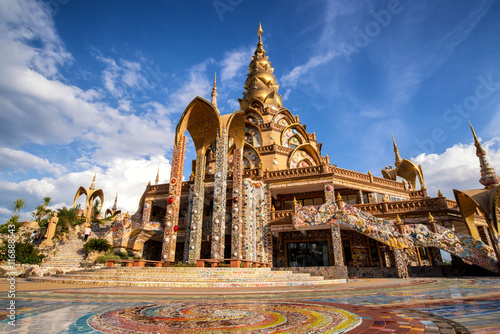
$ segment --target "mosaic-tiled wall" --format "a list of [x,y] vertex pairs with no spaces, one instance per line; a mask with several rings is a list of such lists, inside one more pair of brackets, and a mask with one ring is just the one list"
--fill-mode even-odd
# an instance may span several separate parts
[[204,183],[206,160],[206,155],[202,152],[197,153],[196,168],[194,187],[193,202],[192,218],[188,228],[192,231],[190,231],[188,263],[194,264],[196,260],[200,258],[202,235],[203,209],[204,209],[204,194],[205,190]]
[[245,203],[244,208],[244,223],[243,240],[244,258],[250,260],[262,262],[267,262],[268,254],[267,254],[269,245],[268,242],[269,239],[267,233],[269,233],[268,227],[268,218],[267,187],[260,181],[253,181],[249,179],[245,179],[243,183]]
[[190,185],[188,199],[188,208],[186,216],[186,227],[185,234],[186,232],[184,248],[183,261],[185,263],[187,263],[189,259],[189,244],[191,232],[191,229],[189,228],[191,225],[193,206],[194,190],[194,185]]
[[243,170],[242,159],[242,148],[238,149],[235,149],[233,155],[233,179],[232,202],[232,215],[231,238],[231,258],[240,259],[242,258],[242,209],[243,198],[242,189],[243,182],[242,179]]
[[175,250],[177,237],[180,203],[182,183],[182,176],[185,157],[186,137],[180,134],[178,142],[174,148],[171,171],[169,191],[167,202],[162,250],[162,261],[175,262]]
[[332,224],[331,227],[332,244],[334,257],[334,262],[336,266],[344,266],[344,258],[340,228],[337,224]]
[[214,180],[213,214],[212,225],[211,259],[219,259],[224,258],[225,236],[225,224],[226,202],[227,178],[227,142],[228,138],[227,134],[227,130],[224,126],[218,135],[216,145],[216,156]]

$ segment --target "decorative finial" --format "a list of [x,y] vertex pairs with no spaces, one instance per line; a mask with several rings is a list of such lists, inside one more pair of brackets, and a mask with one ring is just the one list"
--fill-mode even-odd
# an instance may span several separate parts
[[211,103],[214,107],[214,108],[218,110],[217,101],[217,95],[216,78],[216,74],[215,72],[214,81],[211,97]]
[[395,165],[396,167],[400,164],[402,160],[399,154],[399,151],[397,146],[393,135],[392,134],[393,145],[395,156]]
[[438,189],[438,194],[437,192],[438,197],[443,197],[443,196],[442,192]]
[[130,218],[130,215],[128,211],[127,212],[125,216],[126,218]]
[[272,204],[271,211],[275,211],[275,206],[273,205]]
[[147,185],[149,188],[151,186],[151,182],[149,181]]
[[258,42],[256,51],[254,53],[255,56],[260,58],[261,57],[265,57],[266,55],[266,53],[263,47],[262,40],[263,31],[262,28],[261,23],[259,23],[259,28],[257,34],[259,36],[259,40]]
[[496,174],[494,170],[490,165],[486,158],[486,152],[482,147],[480,142],[476,135],[471,123],[469,120],[470,127],[474,137],[474,144],[476,148],[476,156],[479,158],[480,162],[481,173],[481,177],[479,181],[485,188],[489,188],[500,184],[500,177]]
[[429,222],[435,221],[434,220],[434,218],[430,212],[429,211],[428,218]]
[[340,193],[337,193],[337,195],[336,200],[341,201],[342,199],[342,197]]
[[382,202],[387,202],[387,199],[386,195],[383,195],[382,198]]
[[297,202],[297,201],[295,197],[294,196],[293,203],[296,204]]
[[369,169],[367,174],[370,176],[372,175],[370,171]]
[[155,184],[156,186],[159,182],[159,169],[158,167],[157,175],[155,180]]
[[89,190],[93,190],[95,189],[96,173],[97,172],[95,172],[91,185],[89,188]]
[[399,215],[397,215],[396,219],[396,223],[399,224],[401,224],[402,221]]

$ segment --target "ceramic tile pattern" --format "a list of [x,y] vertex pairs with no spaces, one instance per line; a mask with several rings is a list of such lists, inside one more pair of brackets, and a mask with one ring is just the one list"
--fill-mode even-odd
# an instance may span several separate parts
[[[226,294],[189,291],[185,293],[162,289],[150,290],[104,287],[44,291],[40,288],[35,291],[18,293],[16,303],[18,320],[14,333],[237,333],[275,333],[279,330],[290,333],[500,333],[500,278],[475,279],[422,279],[400,280],[380,279],[356,280],[344,285],[337,285],[333,288],[302,290],[298,288],[275,290],[252,289],[243,291],[233,290],[247,295],[234,294],[226,289]],[[0,331],[10,332],[6,319],[0,322]],[[0,305],[3,310],[8,302],[2,295]],[[241,273],[249,273],[244,268]]]

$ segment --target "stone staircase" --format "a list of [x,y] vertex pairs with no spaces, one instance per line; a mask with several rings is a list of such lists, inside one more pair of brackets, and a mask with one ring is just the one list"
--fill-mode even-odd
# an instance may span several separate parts
[[72,268],[79,268],[81,263],[84,259],[84,253],[82,249],[85,242],[77,234],[73,232],[68,239],[64,243],[57,246],[57,252],[44,260],[41,267]]
[[115,267],[81,271],[74,273],[55,275],[48,277],[30,277],[30,281],[77,284],[86,284],[104,286],[127,286],[150,287],[182,287],[186,288],[197,287],[205,288],[210,287],[224,288],[229,287],[275,287],[317,285],[326,285],[346,282],[346,279],[335,279],[327,280],[320,276],[311,276],[307,273],[293,273],[289,271],[275,271],[270,268],[208,268],[186,267],[146,267],[142,268],[128,267]]

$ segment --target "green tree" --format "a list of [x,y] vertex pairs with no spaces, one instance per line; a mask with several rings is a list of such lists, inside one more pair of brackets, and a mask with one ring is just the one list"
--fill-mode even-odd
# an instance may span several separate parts
[[[39,250],[32,245],[29,240],[25,240],[20,242],[15,242],[15,259],[17,263],[26,264],[39,264],[46,255],[40,254]],[[8,243],[5,243],[0,246],[0,261],[4,261],[8,260]]]
[[66,233],[72,228],[76,225],[81,224],[82,220],[77,214],[76,208],[63,207],[58,209],[57,208],[59,220],[56,232],[58,234]]
[[97,198],[94,203],[93,207],[92,218],[92,222],[97,223],[95,222],[99,222],[98,215],[99,217],[100,211],[100,200],[101,199]]
[[87,252],[91,251],[106,252],[111,249],[111,245],[106,239],[92,238],[91,238],[84,244],[83,249],[83,250]]
[[14,216],[16,216],[19,210],[25,207],[26,205],[24,199],[20,198],[16,200],[15,200],[12,205],[11,207],[14,212]]

